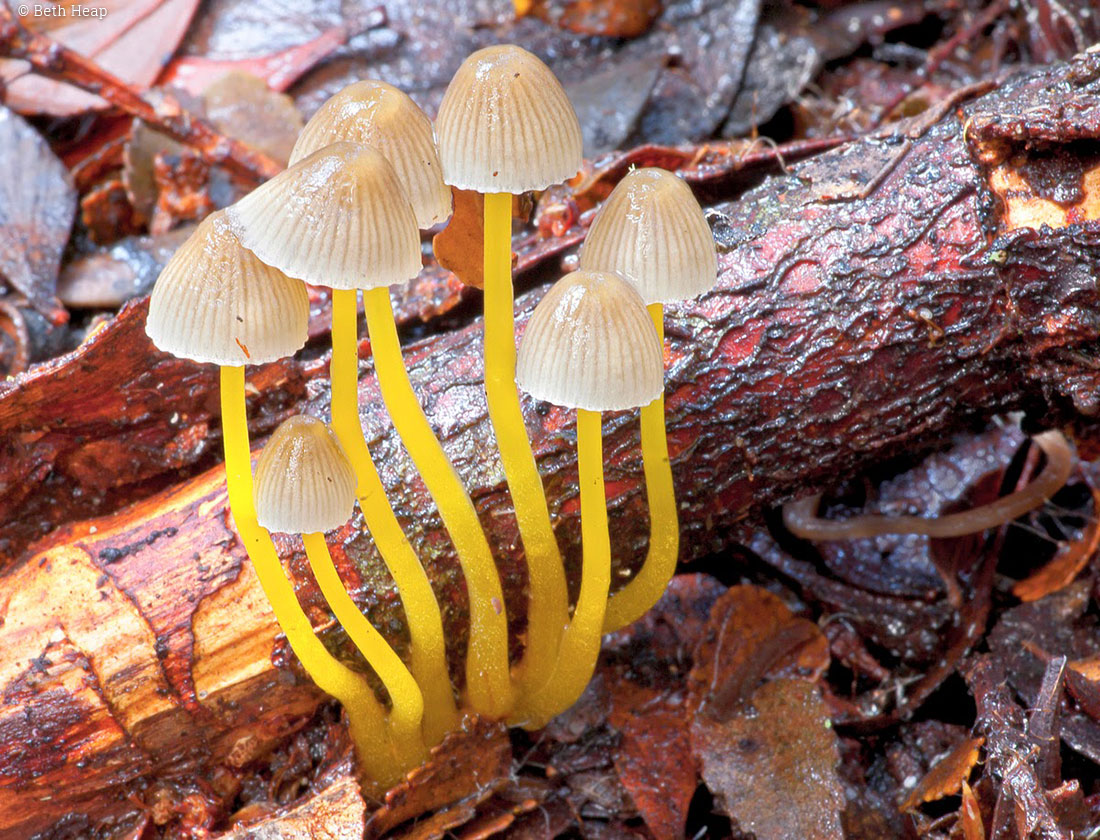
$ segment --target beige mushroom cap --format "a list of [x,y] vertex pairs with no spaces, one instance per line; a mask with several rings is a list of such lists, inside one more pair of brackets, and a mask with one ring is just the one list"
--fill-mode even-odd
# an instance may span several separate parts
[[500,45],[481,49],[468,57],[455,74],[443,98],[435,124],[445,182],[459,188],[487,193],[518,193],[545,188],[573,177],[582,166],[582,137],[578,118],[561,84],[547,66],[534,55],[514,45]]
[[663,350],[654,325],[641,296],[630,282],[617,273],[579,270],[563,277],[551,288],[532,313],[518,350],[516,384],[536,398],[567,407],[601,411],[627,409],[649,404],[662,393],[663,385]]
[[687,184],[674,174],[660,168],[642,168],[629,173],[614,189],[594,218],[579,255],[579,268],[618,271],[635,283],[647,303],[667,303],[692,298],[714,287],[717,276],[717,258],[714,240],[702,209]]
[[403,283],[416,276],[421,268],[420,236],[413,210],[390,163],[375,148],[340,141],[311,154],[256,189],[227,210],[227,216],[242,244],[264,261],[298,280],[339,289],[366,289]]
[[412,205],[420,228],[428,228],[450,217],[452,206],[452,192],[443,181],[443,171],[434,140],[432,123],[407,94],[395,87],[377,80],[363,80],[348,85],[325,102],[304,127],[289,157],[292,164],[337,141],[350,141],[374,147],[389,160],[400,180]]
[[266,363],[291,355],[306,344],[309,310],[306,286],[264,263],[239,244],[222,210],[208,216],[174,254],[157,279],[151,297],[145,331],[160,350],[199,362],[230,366]]
[[278,427],[262,450],[257,464],[254,487],[255,508],[259,524],[271,531],[304,534],[331,530],[347,523],[353,512],[356,489],[356,478],[352,465],[332,430],[322,420],[306,415],[297,415],[289,418]]

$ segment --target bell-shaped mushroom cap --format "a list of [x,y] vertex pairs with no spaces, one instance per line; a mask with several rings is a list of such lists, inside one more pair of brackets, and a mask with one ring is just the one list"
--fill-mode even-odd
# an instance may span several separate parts
[[310,533],[328,531],[343,525],[353,514],[357,481],[351,463],[331,429],[319,419],[305,415],[295,415],[283,422],[272,435],[260,454],[255,475],[254,494],[257,522],[270,531],[293,533]]
[[717,276],[717,259],[714,239],[701,207],[686,183],[674,174],[660,168],[643,168],[632,171],[616,186],[592,222],[579,256],[579,267],[584,269],[617,271],[635,283],[647,303],[669,303],[694,297],[714,287]]
[[302,281],[338,289],[371,288],[403,283],[416,276],[421,267],[420,235],[411,206],[390,163],[376,149],[349,142],[338,142],[313,153],[248,194],[226,211],[240,242],[263,261]]
[[663,352],[654,324],[639,293],[630,282],[617,273],[579,270],[560,279],[540,301],[529,320],[518,351],[516,383],[535,398],[568,407],[600,411],[626,409],[648,404],[663,392]]
[[289,158],[291,165],[334,142],[349,141],[374,147],[389,160],[399,178],[412,205],[419,228],[428,228],[450,216],[452,205],[452,191],[443,181],[442,168],[434,140],[431,121],[404,91],[380,81],[364,80],[349,84],[325,102],[304,127]]
[[487,193],[518,193],[545,188],[573,177],[582,165],[582,138],[578,118],[563,88],[550,69],[534,55],[512,44],[484,48],[470,55],[457,70],[441,102],[435,124],[445,182],[457,187]]
[[151,297],[145,330],[159,350],[200,362],[231,366],[265,363],[290,356],[303,346],[307,338],[309,307],[306,286],[263,262],[239,244],[222,210],[208,216],[174,254],[157,279]]

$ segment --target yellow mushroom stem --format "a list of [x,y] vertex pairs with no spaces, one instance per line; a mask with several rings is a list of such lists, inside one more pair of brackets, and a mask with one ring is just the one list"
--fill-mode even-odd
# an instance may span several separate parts
[[550,677],[525,701],[523,726],[529,729],[541,728],[551,718],[569,708],[580,696],[593,674],[600,649],[610,576],[610,545],[602,457],[602,422],[601,413],[579,409],[577,413],[577,441],[582,540],[582,568],[580,589],[572,620],[563,635],[559,655]]
[[515,382],[516,352],[514,325],[514,298],[511,268],[511,236],[512,196],[506,193],[484,195],[484,346],[485,384],[489,414],[512,498],[527,565],[529,583],[527,636],[524,657],[518,669],[521,688],[528,690],[544,682],[557,659],[562,633],[568,622],[568,591],[561,554],[551,524],[544,488],[531,448]]
[[466,669],[466,690],[469,704],[477,713],[490,718],[503,718],[513,707],[513,694],[509,670],[507,621],[500,579],[491,551],[471,499],[433,432],[409,380],[402,355],[388,289],[383,287],[364,291],[363,300],[376,374],[385,404],[400,437],[434,501],[455,547],[467,587],[470,617]]
[[396,756],[404,769],[411,769],[422,763],[427,754],[421,731],[424,702],[421,692],[413,676],[387,642],[369,622],[347,592],[334,564],[323,534],[316,532],[301,535],[309,562],[324,597],[350,639],[382,682],[388,692],[392,706],[389,718]]
[[444,735],[457,727],[459,719],[446,662],[446,652],[440,608],[426,572],[399,525],[367,446],[359,416],[357,290],[333,290],[331,380],[332,426],[352,464],[357,478],[357,495],[366,525],[398,589],[410,634],[410,669],[421,688],[424,701],[423,736],[428,745],[433,746],[441,741]]
[[253,483],[245,397],[245,375],[243,367],[223,366],[221,370],[221,397],[223,438],[228,494],[232,516],[242,543],[252,562],[259,580],[276,618],[296,656],[318,687],[342,703],[348,716],[350,731],[361,767],[368,778],[387,788],[402,778],[402,769],[395,756],[384,709],[365,679],[334,658],[314,633],[311,623],[299,603],[292,585],[285,575],[270,535],[257,522],[253,498]]
[[[650,525],[649,547],[643,566],[627,584],[610,598],[605,615],[604,633],[613,632],[635,621],[654,606],[666,589],[675,571],[679,550],[679,522],[666,434],[664,398],[663,394],[641,409],[641,443]],[[662,303],[655,303],[647,306],[663,347],[664,339]]]

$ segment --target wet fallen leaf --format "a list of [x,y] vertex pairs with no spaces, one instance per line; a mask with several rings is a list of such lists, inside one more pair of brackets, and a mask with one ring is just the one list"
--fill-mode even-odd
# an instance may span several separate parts
[[[199,0],[100,0],[95,5],[71,1],[62,4],[68,13],[66,17],[35,16],[31,8],[22,18],[23,25],[32,30],[49,29],[48,35],[56,41],[95,61],[103,69],[142,90],[151,85],[182,40]],[[106,104],[101,98],[66,84],[27,73],[28,64],[20,60],[0,59],[0,83],[6,84],[5,96],[8,106],[23,113],[52,115],[63,117],[105,108]],[[102,16],[91,17],[73,13],[73,7],[102,9]],[[48,26],[52,22],[60,22],[59,26]]]
[[4,162],[5,175],[0,180],[0,277],[26,297],[29,303],[55,323],[62,323],[68,317],[54,297],[61,254],[67,241],[76,207],[77,197],[65,167],[53,154],[45,140],[26,122],[10,110],[0,105],[0,157]]
[[960,742],[948,753],[933,765],[908,795],[901,806],[902,811],[910,811],[922,804],[958,793],[967,780],[979,757],[981,747],[984,743],[984,737],[971,737]]
[[802,679],[779,679],[763,684],[751,697],[751,711],[746,709],[723,721],[705,713],[696,718],[691,734],[693,752],[701,763],[703,779],[715,797],[716,805],[734,821],[742,832],[752,832],[758,840],[786,840],[793,837],[808,840],[839,840],[842,836],[840,814],[844,806],[844,796],[837,774],[839,756],[836,736],[830,725],[827,709],[816,686]]

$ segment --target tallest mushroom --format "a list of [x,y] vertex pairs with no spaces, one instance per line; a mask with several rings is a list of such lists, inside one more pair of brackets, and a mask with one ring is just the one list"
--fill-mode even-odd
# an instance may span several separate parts
[[529,584],[527,645],[520,673],[521,685],[531,688],[547,675],[554,665],[563,628],[568,623],[568,592],[560,553],[553,530],[541,480],[529,443],[515,383],[516,357],[511,266],[511,217],[512,195],[545,188],[573,177],[582,165],[582,138],[578,118],[560,83],[549,68],[532,54],[512,44],[485,48],[470,55],[458,69],[442,100],[435,125],[445,183],[484,194],[484,345],[485,383],[489,413],[512,498],[527,561]]

